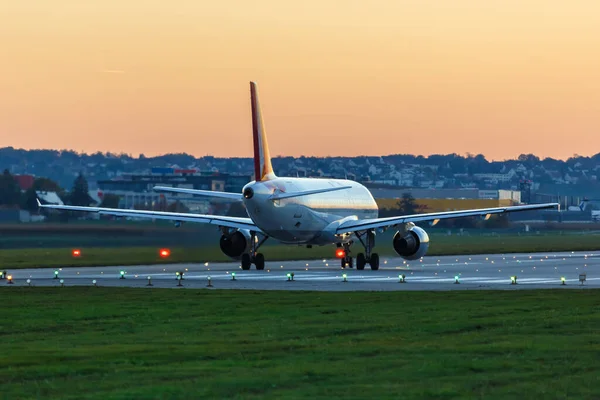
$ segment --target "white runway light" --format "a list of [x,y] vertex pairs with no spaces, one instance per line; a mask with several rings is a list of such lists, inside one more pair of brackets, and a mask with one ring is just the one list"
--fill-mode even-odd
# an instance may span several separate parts
[[405,280],[405,276],[406,275],[403,274],[399,275],[399,283],[403,283],[407,282]]
[[60,279],[60,284],[62,288],[64,285],[64,279]]
[[146,286],[153,286],[152,281],[152,277],[150,276],[147,277],[148,282]]
[[517,283],[517,276],[511,276],[511,285],[516,285]]

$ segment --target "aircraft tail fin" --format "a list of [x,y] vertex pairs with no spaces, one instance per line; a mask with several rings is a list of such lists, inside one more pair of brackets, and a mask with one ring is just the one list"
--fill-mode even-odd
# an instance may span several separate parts
[[267,140],[262,114],[258,98],[257,84],[254,82],[250,82],[252,117],[253,136],[254,152],[254,158],[255,180],[258,182],[272,179],[276,177],[273,171]]

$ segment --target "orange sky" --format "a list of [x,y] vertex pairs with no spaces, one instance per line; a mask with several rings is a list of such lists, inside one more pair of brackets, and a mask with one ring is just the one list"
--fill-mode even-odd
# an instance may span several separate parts
[[600,153],[600,3],[596,0],[337,0],[252,0],[205,1],[201,0],[21,0],[0,4],[0,147],[65,148],[89,152],[106,151],[153,155],[169,152],[187,152],[195,155],[252,156],[248,80],[257,80],[272,155],[375,155],[395,153],[482,153],[492,159],[512,158],[523,152],[559,158]]

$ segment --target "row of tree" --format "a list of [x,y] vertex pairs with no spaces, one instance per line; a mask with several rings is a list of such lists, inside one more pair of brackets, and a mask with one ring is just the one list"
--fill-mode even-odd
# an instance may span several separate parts
[[19,208],[33,212],[38,211],[37,198],[37,192],[55,192],[65,203],[80,206],[89,206],[93,201],[88,192],[88,182],[82,174],[79,174],[74,181],[71,191],[67,192],[55,182],[50,179],[42,177],[34,179],[33,185],[23,193],[17,181],[6,168],[0,177],[0,207],[9,208]]
[[[18,208],[35,213],[39,208],[37,203],[38,197],[37,192],[53,192],[57,194],[63,202],[69,205],[82,206],[89,206],[94,201],[89,194],[89,190],[88,183],[85,177],[81,174],[77,176],[73,183],[71,191],[68,192],[54,181],[45,177],[35,178],[32,186],[25,191],[22,192],[16,179],[12,176],[8,170],[4,170],[3,174],[0,177],[0,207],[7,208]],[[179,201],[168,204],[156,204],[151,206],[147,206],[142,204],[135,204],[134,209],[143,209],[159,211],[180,212],[189,212],[189,209]],[[118,208],[120,199],[119,195],[109,194],[105,194],[102,198],[100,207],[113,208]]]

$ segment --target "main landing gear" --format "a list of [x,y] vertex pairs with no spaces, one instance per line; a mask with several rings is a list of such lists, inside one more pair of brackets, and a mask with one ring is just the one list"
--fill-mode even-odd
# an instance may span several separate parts
[[254,264],[257,270],[264,270],[265,264],[265,259],[263,253],[257,253],[257,251],[262,244],[269,238],[266,236],[259,241],[257,239],[256,232],[252,231],[251,234],[251,248],[250,253],[246,253],[242,254],[241,261],[241,265],[243,270],[249,270],[252,264]]
[[[379,270],[379,255],[376,253],[372,253],[372,249],[374,248],[375,244],[375,231],[370,230],[360,234],[358,232],[356,235],[363,245],[365,249],[365,254],[359,253],[356,258],[356,266],[357,270],[364,270],[366,264],[369,264],[372,270]],[[363,240],[364,235],[367,237]]]

